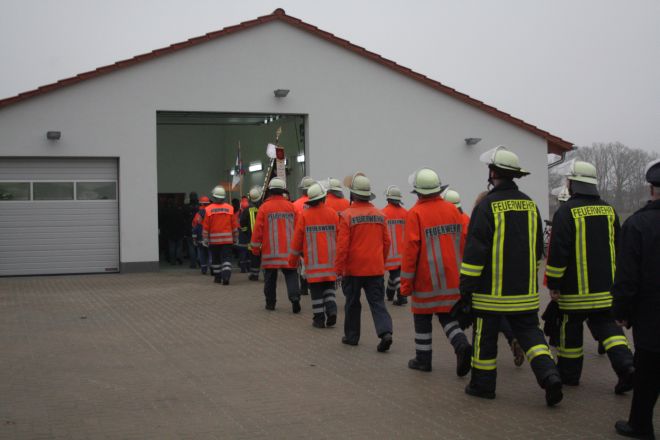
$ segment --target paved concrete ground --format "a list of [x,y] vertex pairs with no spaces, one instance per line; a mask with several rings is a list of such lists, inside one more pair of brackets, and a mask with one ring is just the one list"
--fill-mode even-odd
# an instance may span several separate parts
[[377,340],[368,310],[363,313],[363,337],[357,348],[340,344],[342,313],[336,329],[312,329],[310,299],[303,297],[303,313],[293,316],[280,284],[278,309],[273,313],[263,310],[262,284],[247,282],[245,275],[234,274],[232,286],[219,286],[192,270],[180,269],[153,274],[9,278],[0,279],[0,438],[38,439],[47,438],[77,439],[82,438],[297,439],[438,438],[457,439],[614,438],[613,421],[627,415],[631,396],[616,396],[612,391],[615,379],[606,357],[597,355],[594,343],[587,342],[583,383],[579,388],[566,390],[564,402],[557,408],[548,409],[527,365],[516,369],[504,340],[500,343],[498,396],[491,402],[464,395],[466,380],[454,376],[455,359],[438,325],[434,330],[434,369],[432,373],[411,372],[405,365],[414,352],[412,318],[408,309],[392,307],[396,340],[389,354],[376,353]]

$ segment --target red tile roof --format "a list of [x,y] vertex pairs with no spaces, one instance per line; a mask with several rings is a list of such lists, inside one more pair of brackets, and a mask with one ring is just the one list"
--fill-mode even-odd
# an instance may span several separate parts
[[124,68],[190,47],[266,23],[277,20],[281,21],[351,51],[391,69],[401,73],[465,103],[478,108],[496,117],[533,133],[547,140],[548,146],[548,152],[559,154],[572,148],[572,143],[539,128],[509,114],[497,109],[432,79],[347,41],[294,17],[287,15],[283,9],[278,8],[272,14],[264,16],[197,37],[140,55],[105,66],[22,93],[15,96],[0,100],[0,109],[36,96]]

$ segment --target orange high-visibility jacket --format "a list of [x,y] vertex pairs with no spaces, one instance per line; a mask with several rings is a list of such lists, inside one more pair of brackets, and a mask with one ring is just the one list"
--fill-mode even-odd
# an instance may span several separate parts
[[301,215],[304,210],[307,209],[307,205],[305,203],[309,200],[308,196],[304,195],[302,195],[302,196],[294,201],[293,204],[297,216]]
[[292,246],[292,253],[289,259],[290,265],[296,265],[301,255],[304,255],[305,271],[307,281],[313,283],[336,280],[335,262],[337,233],[339,221],[339,217],[334,210],[321,203],[305,210],[301,216],[297,218]]
[[337,245],[336,269],[338,275],[347,276],[382,276],[384,272],[384,263],[387,257],[391,241],[383,213],[368,202],[362,201],[354,201],[348,209],[344,211],[340,217]]
[[331,193],[328,193],[326,197],[326,203],[325,201],[326,206],[330,207],[338,213],[340,213],[347,209],[350,205],[350,203],[347,199],[338,197]]
[[399,205],[389,203],[382,211],[385,215],[389,233],[391,240],[391,244],[385,264],[385,270],[392,270],[400,268],[402,259],[402,253],[404,248],[405,230],[405,219],[407,215],[407,210]]
[[412,295],[411,311],[417,314],[448,313],[460,297],[459,288],[459,274],[461,263],[461,249],[466,237],[460,213],[454,205],[438,197],[427,199],[421,199],[410,209],[406,218],[406,234],[401,276],[401,295]]
[[[464,236],[467,236],[469,224],[470,222],[470,217],[464,212],[461,213],[463,223],[462,224],[463,228],[462,232]],[[461,259],[464,251],[465,240],[463,240],[461,246]]]
[[212,203],[205,208],[206,212],[202,223],[203,229],[203,238],[207,240],[210,245],[232,244],[236,241],[238,233],[238,224],[234,215],[234,210],[231,204],[223,203]]
[[293,238],[296,216],[293,204],[280,195],[272,195],[259,207],[250,245],[254,254],[261,254],[262,268],[296,268],[298,264],[292,265],[288,262],[291,252],[291,242]]

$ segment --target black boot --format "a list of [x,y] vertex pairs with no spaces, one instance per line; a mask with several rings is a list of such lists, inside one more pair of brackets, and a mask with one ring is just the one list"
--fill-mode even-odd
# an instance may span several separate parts
[[335,314],[333,315],[328,315],[326,320],[325,325],[327,327],[333,327],[336,323],[337,319],[337,315]]
[[545,379],[543,386],[545,390],[545,397],[547,406],[553,406],[559,403],[563,399],[562,386],[562,381],[560,377],[556,375],[552,375]]
[[471,368],[472,345],[468,344],[465,344],[458,349],[456,354],[457,362],[456,373],[458,377],[463,377],[468,374]]
[[480,390],[475,387],[471,384],[468,384],[465,389],[465,393],[472,396],[487,399],[495,399],[496,396],[494,391],[486,391]]
[[619,395],[624,393],[633,389],[634,367],[630,366],[625,372],[618,374],[618,381],[615,387],[615,394]]
[[402,296],[398,296],[392,303],[393,305],[397,305],[399,306],[407,304],[408,302],[407,298]]
[[655,436],[652,432],[648,433],[643,433],[636,430],[625,420],[620,420],[615,423],[615,429],[618,434],[627,437],[648,440],[655,440]]
[[408,368],[425,372],[429,372],[432,371],[432,365],[429,363],[425,363],[420,361],[416,358],[414,358],[409,360],[408,364]]
[[391,333],[385,333],[381,338],[381,340],[377,347],[377,351],[380,352],[384,352],[388,351],[393,341]]
[[294,314],[298,314],[301,310],[300,302],[299,301],[296,301],[292,302],[292,311]]

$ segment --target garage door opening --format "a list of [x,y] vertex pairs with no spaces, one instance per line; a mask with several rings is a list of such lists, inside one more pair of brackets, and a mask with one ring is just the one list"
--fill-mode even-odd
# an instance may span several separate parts
[[[159,244],[161,268],[176,266],[186,267],[192,265],[189,235],[190,225],[195,209],[191,204],[190,194],[195,193],[198,197],[209,196],[213,186],[222,185],[227,190],[228,196],[235,204],[255,186],[262,187],[271,160],[266,153],[268,143],[275,143],[277,129],[281,129],[279,144],[285,150],[287,186],[294,198],[299,196],[297,185],[306,172],[305,145],[305,116],[277,114],[157,111],[157,147]],[[237,159],[240,155],[241,166],[237,167]]]

